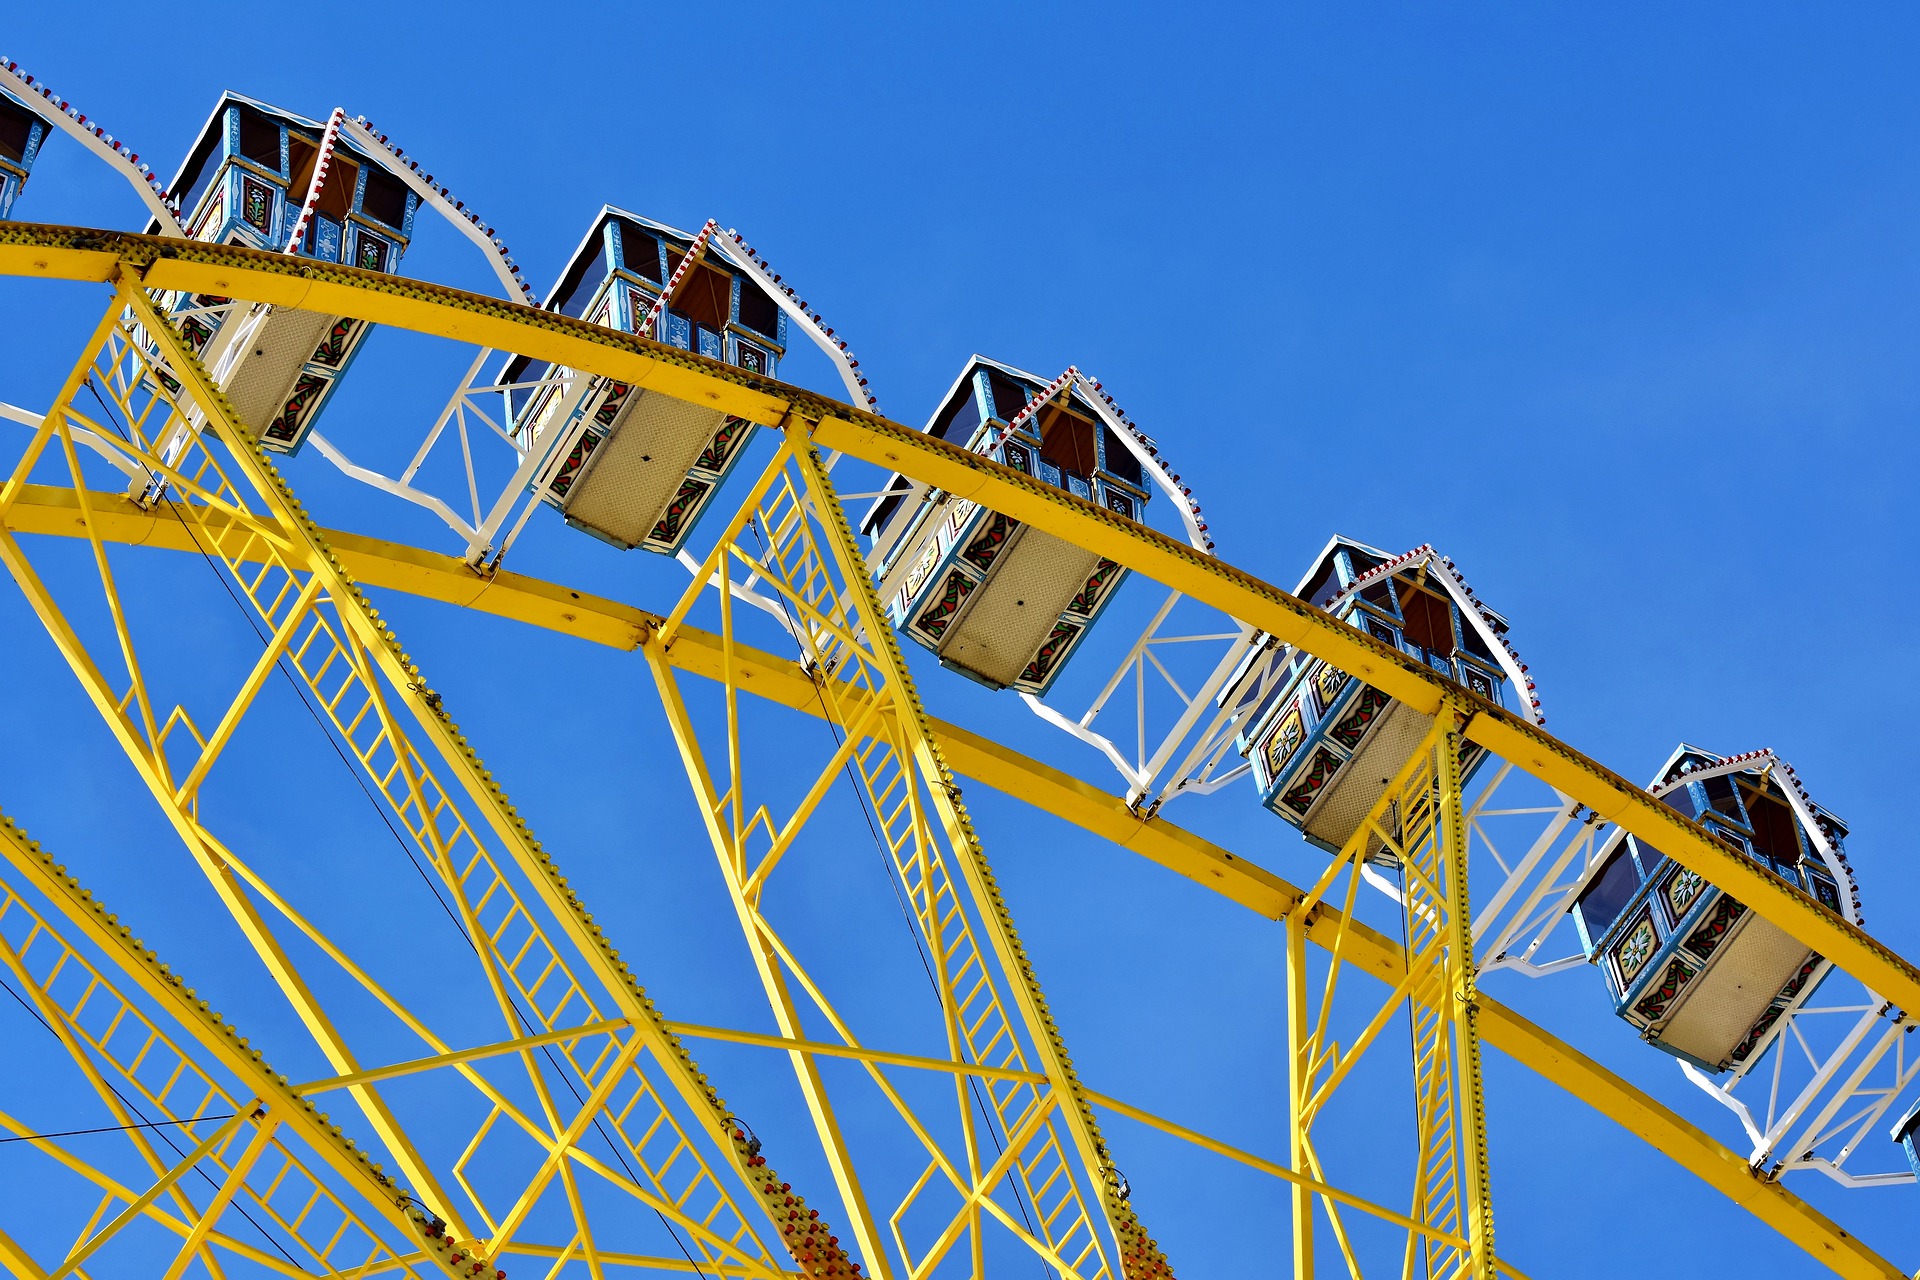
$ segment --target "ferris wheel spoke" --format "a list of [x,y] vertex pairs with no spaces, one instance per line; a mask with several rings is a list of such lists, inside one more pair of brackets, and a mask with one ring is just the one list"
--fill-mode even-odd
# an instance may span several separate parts
[[[1880,1264],[1852,1235],[1844,1235],[1779,1183],[1754,1184],[1741,1157],[1622,1079],[1492,999],[1482,996],[1483,1029],[1495,1047],[1637,1135],[1716,1189],[1735,1197],[1760,1220],[1814,1253],[1847,1258],[1847,1274],[1882,1275]],[[943,750],[959,772],[1167,867],[1265,918],[1282,919],[1304,893],[1257,865],[1161,820],[1145,820],[1114,797],[948,723],[934,722]],[[490,612],[616,649],[636,648],[635,629],[655,616],[548,583],[501,573],[479,597],[459,560],[330,532],[325,536],[362,581]],[[1322,950],[1342,946],[1346,967],[1393,982],[1406,972],[1398,943],[1320,902],[1305,924],[1306,940]],[[826,716],[812,683],[798,664],[735,642],[724,650],[755,697],[814,716]],[[115,495],[100,493],[92,507],[96,528],[111,542],[193,551],[174,516],[142,512]],[[28,488],[9,515],[15,527],[43,535],[84,536],[75,522],[76,497],[65,489]],[[685,625],[667,659],[679,673],[717,681],[723,666],[721,637]],[[514,1246],[524,1256],[555,1259],[562,1246],[532,1243]],[[1899,1079],[1910,1078],[1913,1068],[1901,1059]],[[324,934],[308,933],[316,945],[330,945]],[[223,853],[244,876],[245,865]]]
[[[208,1116],[233,1116],[268,1136],[228,1195],[200,1211],[177,1186],[171,1201],[187,1216],[175,1219],[181,1233],[201,1232],[197,1249],[218,1248],[249,1257],[261,1250],[216,1229],[222,1212],[238,1203],[251,1220],[242,1230],[279,1250],[282,1239],[327,1268],[396,1263],[410,1250],[452,1272],[449,1243],[431,1236],[429,1215],[396,1195],[397,1188],[304,1094],[270,1069],[259,1052],[58,863],[5,818],[0,818],[0,849],[8,871],[0,886],[0,950],[9,971],[127,1133],[143,1168],[153,1177],[163,1173],[161,1146],[179,1158],[178,1140],[157,1137],[175,1127],[187,1135]],[[120,1203],[134,1199],[102,1172],[83,1174]],[[291,1258],[268,1251],[253,1260],[286,1269]],[[34,906],[14,883],[30,888],[51,909]],[[83,938],[104,963],[91,959],[72,939]],[[111,967],[130,980],[126,989],[107,975]]]
[[[577,1169],[591,1169],[658,1213],[694,1255],[738,1272],[769,1275],[778,1270],[764,1240],[779,1235],[809,1273],[846,1272],[845,1257],[827,1246],[824,1224],[787,1236],[769,1221],[785,1190],[660,1019],[599,928],[459,735],[420,674],[312,528],[184,345],[138,291],[122,286],[112,311],[127,323],[103,333],[98,350],[142,368],[107,385],[117,420],[141,424],[133,450],[174,488],[167,505],[262,638],[262,652],[216,714],[196,720],[183,704],[159,727],[142,677],[132,698],[106,687],[79,636],[9,535],[4,550],[28,571],[21,578],[154,794],[339,1076],[434,1217],[473,1254],[472,1266],[517,1243],[536,1210],[563,1199],[577,1240],[619,1246],[584,1218]],[[275,670],[283,673],[417,856],[477,957],[480,976],[510,1034],[552,1037],[499,1056],[521,1068],[516,1089],[461,1060],[450,1063],[486,1105],[465,1154],[448,1167],[423,1154],[348,1045],[348,1037],[255,906],[265,880],[246,887],[201,815],[206,785],[243,724],[260,719],[261,695]],[[482,1147],[498,1118],[545,1153],[517,1187]],[[485,1235],[465,1226],[440,1178],[444,1167],[487,1223]],[[131,671],[139,672],[133,627],[116,606],[112,628]],[[111,586],[101,537],[83,510],[103,583]],[[603,1008],[619,1013],[624,1038],[605,1032]],[[62,439],[75,486],[86,487],[75,454]],[[415,1026],[440,1053],[452,1053],[444,1039]],[[146,440],[167,440],[165,458]]]
[[[277,984],[337,1070],[351,1070],[358,1064],[307,980],[214,853],[198,816],[195,789],[203,775],[198,764],[188,772],[192,787],[177,786],[166,738],[156,725],[134,630],[97,533],[92,561],[106,599],[115,647],[132,681],[127,695],[114,699],[98,664],[40,576],[27,563],[19,544],[8,537],[0,550],[24,570],[18,577],[158,803]],[[143,362],[145,374],[111,384],[108,390],[123,424],[160,420],[146,438],[162,438],[170,421],[192,422],[161,384],[158,366],[121,332],[106,332],[83,357],[79,367],[92,368],[100,354],[112,351],[114,363],[130,359]],[[384,1100],[371,1088],[356,1088],[352,1096],[414,1186],[421,1188],[449,1221],[458,1222],[453,1206]],[[270,626],[277,626],[297,576],[271,557],[262,569],[239,582],[256,605],[265,598],[262,614]],[[227,728],[243,715],[263,685],[258,666],[222,715],[222,728],[211,743],[194,730],[202,764],[209,764],[225,741]],[[227,541],[213,544],[218,551],[237,541],[271,555],[285,539],[264,537],[255,519],[226,525]],[[196,480],[219,469],[195,430],[179,435],[206,459],[192,468]],[[249,516],[236,488],[222,476],[217,487],[229,507]],[[306,610],[318,607],[316,594],[302,590],[295,599]],[[67,448],[74,483],[81,482],[78,458]],[[109,314],[122,315],[126,296],[145,297],[125,290]],[[140,709],[137,720],[127,712],[130,703]],[[289,609],[290,623],[305,615]]]
[[[1443,703],[1442,711],[1316,885],[1287,912],[1289,1084],[1294,1170],[1307,1178],[1331,1181],[1315,1145],[1316,1126],[1324,1128],[1329,1102],[1365,1056],[1384,1057],[1388,1021],[1403,1015],[1410,1035],[1407,1070],[1388,1070],[1386,1078],[1408,1082],[1413,1106],[1412,1192],[1402,1262],[1404,1274],[1492,1276],[1496,1269],[1484,1135],[1484,1104],[1467,891],[1466,830],[1459,763],[1463,745],[1458,709]],[[1398,875],[1405,962],[1383,997],[1364,966],[1343,983],[1343,971],[1353,966],[1349,949],[1359,884],[1370,863]],[[1292,1191],[1297,1274],[1312,1270],[1315,1192],[1298,1181]],[[1310,928],[1340,894],[1329,958],[1317,985],[1310,973],[1305,945]],[[1359,1275],[1358,1245],[1325,1195],[1319,1195],[1348,1271]]]
[[[916,1140],[930,1162],[888,1219],[896,1249],[919,1273],[931,1271],[956,1241],[955,1230],[978,1230],[981,1212],[995,1217],[1017,1239],[1053,1264],[1071,1270],[1056,1251],[1056,1242],[1035,1234],[1031,1221],[1016,1222],[990,1198],[997,1184],[1018,1177],[1032,1204],[1032,1183],[1049,1181],[1035,1176],[1031,1149],[1037,1146],[1050,1171],[1061,1174],[1064,1155],[1056,1136],[1036,1145],[1031,1128],[1047,1119],[1055,1109],[1056,1095],[1045,1091],[1046,1077],[1031,1070],[880,1050],[861,1043],[818,984],[766,920],[756,912],[752,925],[786,975],[790,975],[841,1041],[837,1044],[703,1027],[683,1030],[699,1037],[786,1048],[797,1055],[853,1058],[865,1066],[869,1078]],[[929,1130],[929,1123],[881,1068],[889,1065],[947,1072],[962,1080],[1029,1087],[1020,1093],[1025,1107],[1012,1122],[1013,1140],[991,1139],[1002,1143],[992,1168],[979,1172],[983,1154],[972,1132],[970,1099],[985,1108],[980,1094],[969,1089],[956,1090],[969,1138],[963,1159],[950,1153]],[[937,1172],[964,1204],[942,1233],[917,1257],[911,1254],[901,1224]],[[1070,1225],[1092,1248],[1091,1224],[1083,1212]],[[784,1023],[798,1023],[790,1002],[778,1011]],[[1016,1167],[1012,1162],[1025,1151],[1029,1157]],[[843,1142],[836,1125],[832,1141]],[[1057,1197],[1051,1202],[1057,1208],[1066,1202]]]
[[[489,975],[489,984],[510,1023],[532,1017],[546,1029],[598,1019],[595,1003],[564,958],[570,951],[600,975],[601,984],[632,1021],[653,1065],[675,1081],[674,1092],[711,1112],[703,1131],[731,1129],[722,1105],[657,1019],[597,926],[466,746],[412,664],[399,654],[393,637],[317,542],[309,542],[308,571],[329,581],[328,594],[340,628],[319,647],[315,666],[295,663],[376,788],[383,794],[437,873]],[[583,1104],[569,1132],[583,1133],[585,1124],[617,1138],[616,1148],[670,1203],[682,1226],[707,1250],[713,1234],[676,1207],[693,1198],[709,1219],[717,1212],[732,1226],[721,1253],[749,1244],[748,1262],[767,1258],[749,1214],[690,1141],[662,1095],[631,1062],[610,1073],[563,1042],[560,1054],[577,1078],[600,1094],[600,1102]],[[628,1137],[608,1101],[615,1088],[625,1089],[624,1110],[678,1135],[664,1165],[680,1164],[669,1194],[664,1168],[652,1169],[639,1139]],[[540,912],[521,896],[465,813],[466,803],[485,811],[496,834],[548,900]],[[395,713],[397,703],[408,703],[458,782],[450,787],[438,780]],[[530,1082],[550,1112],[553,1099],[537,1065],[523,1055]],[[556,907],[572,948],[551,936],[539,918]],[[276,478],[268,471],[255,487],[274,506]],[[763,1172],[748,1183],[765,1197],[773,1175]],[[264,459],[240,453],[239,464],[246,470],[264,469]],[[510,1240],[517,1219],[509,1215],[494,1234]],[[534,1198],[523,1192],[515,1203],[523,1216]],[[745,1165],[744,1144],[736,1141],[735,1161]]]
[[[910,924],[940,1010],[941,1037],[953,1062],[1026,1073],[1023,1080],[984,1081],[957,1094],[960,1151],[936,1153],[919,1181],[903,1188],[887,1218],[897,1261],[911,1276],[925,1273],[965,1239],[977,1255],[990,1218],[1071,1274],[1168,1275],[1165,1261],[1107,1175],[1113,1164],[1064,1049],[883,616],[849,527],[801,422],[796,421],[723,530],[693,586],[642,643],[775,1018],[790,1041],[806,1039],[787,978],[794,974],[850,1044],[854,1039],[763,913],[769,887],[799,861],[819,858],[822,801],[830,791],[851,792]],[[806,778],[800,801],[777,807],[748,790],[757,763],[740,721],[739,696],[757,663],[741,643],[731,591],[715,591],[711,606],[719,611],[722,716],[702,718],[684,692],[671,654],[713,571],[736,559],[781,600],[830,732],[817,756],[792,743],[781,764]],[[823,1079],[810,1056],[794,1054],[794,1067],[864,1248],[879,1249],[878,1223]],[[924,1219],[932,1176],[943,1169],[942,1193],[961,1197],[914,1231],[901,1224]],[[922,1138],[937,1127],[915,1111],[902,1116]],[[1000,1204],[991,1190],[1005,1181],[1014,1187],[1013,1209]]]

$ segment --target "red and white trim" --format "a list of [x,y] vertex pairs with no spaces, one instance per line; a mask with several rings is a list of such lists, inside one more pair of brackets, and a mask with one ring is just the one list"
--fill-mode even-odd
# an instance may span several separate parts
[[49,124],[58,127],[122,173],[132,185],[159,225],[163,235],[185,237],[176,196],[168,193],[159,179],[131,148],[80,113],[12,61],[0,57],[0,85]]
[[984,446],[989,450],[996,447],[1005,434],[1018,430],[1031,418],[1054,400],[1063,389],[1080,377],[1077,367],[1071,366],[1030,399],[1014,417],[1008,421],[1005,432],[997,435],[990,432]]
[[[727,258],[750,276],[813,341],[834,364],[855,404],[863,403],[869,411],[878,412],[878,401],[870,389],[868,379],[859,373],[860,363],[852,354],[846,341],[837,337],[835,331],[785,284],[780,275],[772,271],[771,264],[748,244],[737,230],[729,229],[727,234],[736,250],[745,258],[745,262],[735,261],[730,251]],[[722,249],[725,253],[730,247],[722,241]]]
[[996,448],[1006,434],[1016,430],[1069,387],[1078,388],[1099,418],[1127,446],[1159,489],[1180,509],[1190,544],[1207,555],[1214,555],[1215,546],[1197,501],[1193,499],[1191,488],[1165,463],[1153,441],[1138,429],[1105,390],[1101,383],[1072,365],[1047,385],[1012,418],[1003,432],[989,434],[984,443],[984,450]]
[[1490,614],[1449,558],[1439,555],[1429,544],[1424,544],[1368,570],[1328,603],[1329,611],[1341,600],[1400,572],[1428,567],[1430,576],[1437,578],[1493,653],[1517,691],[1524,691],[1528,717],[1537,725],[1545,725],[1545,720],[1536,684],[1528,674],[1529,669],[1511,645],[1494,627]]
[[771,269],[771,264],[748,243],[737,229],[727,229],[723,239],[717,221],[709,219],[692,241],[642,321],[635,327],[642,337],[656,338],[656,325],[695,262],[701,260],[709,250],[718,253],[723,261],[753,281],[835,365],[853,402],[877,413],[878,403],[845,340],[838,338],[835,331]]
[[710,218],[694,239],[649,309],[645,319],[636,325],[636,331],[640,336],[652,338],[656,335],[659,318],[695,263],[702,257],[709,242],[719,230],[718,222]]
[[344,109],[336,107],[330,116],[323,132],[313,173],[285,251],[289,255],[297,252],[305,235],[331,167],[344,118]]
[[[486,224],[444,185],[436,185],[433,175],[421,173],[420,166],[384,133],[376,133],[374,123],[363,116],[342,122],[341,131],[377,163],[398,178],[482,251],[512,300],[537,305],[534,292],[492,226]],[[334,117],[341,117],[343,112],[337,109]]]

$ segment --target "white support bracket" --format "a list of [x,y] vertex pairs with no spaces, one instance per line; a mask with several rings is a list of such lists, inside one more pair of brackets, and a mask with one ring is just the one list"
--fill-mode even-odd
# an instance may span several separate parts
[[129,147],[72,107],[9,60],[0,57],[0,86],[43,120],[67,134],[122,175],[128,181],[158,225],[160,234],[171,237],[184,237],[186,233],[159,180]]
[[407,162],[400,149],[383,136],[375,134],[367,118],[343,119],[340,131],[363,153],[410,188],[426,204],[481,250],[511,301],[532,305],[536,298],[504,246],[464,203],[455,199],[446,187],[434,185],[431,175],[422,175],[415,162]]

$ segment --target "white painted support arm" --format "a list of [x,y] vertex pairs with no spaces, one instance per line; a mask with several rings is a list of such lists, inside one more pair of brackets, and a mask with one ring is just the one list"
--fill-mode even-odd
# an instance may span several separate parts
[[456,532],[470,539],[474,533],[473,526],[460,518],[443,499],[356,464],[317,431],[309,432],[308,439],[324,458],[349,477],[424,508],[436,514]]
[[76,112],[69,104],[20,70],[17,64],[0,57],[0,86],[49,124],[63,131],[126,177],[159,225],[161,235],[184,238],[185,232],[160,183],[148,167],[140,163],[138,155],[83,114]]
[[[111,441],[86,428],[69,423],[69,430],[75,442],[85,446],[126,475],[138,486],[152,478]],[[38,431],[44,420],[44,416],[0,401],[0,418],[13,421]]]
[[430,175],[420,175],[416,166],[405,161],[397,147],[375,135],[364,118],[344,120],[341,131],[359,149],[404,183],[430,207],[481,250],[512,301],[534,304],[534,296],[504,247],[463,203],[455,200],[445,188],[432,184]]
[[851,403],[877,412],[878,404],[845,341],[838,338],[788,285],[773,273],[763,257],[752,249],[737,230],[729,230],[726,235],[714,237],[713,242],[727,261],[749,277],[827,357],[841,377]]

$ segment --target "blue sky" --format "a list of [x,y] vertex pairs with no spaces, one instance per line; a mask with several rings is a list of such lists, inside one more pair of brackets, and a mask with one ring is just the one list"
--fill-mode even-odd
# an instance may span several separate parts
[[[123,38],[81,40],[72,17],[34,8],[10,14],[5,52],[170,170],[225,87],[318,117],[337,104],[373,118],[494,224],[543,288],[604,201],[689,227],[710,216],[743,230],[853,343],[889,415],[918,424],[973,350],[1049,374],[1070,362],[1097,373],[1194,486],[1226,559],[1289,587],[1333,531],[1391,549],[1435,543],[1511,621],[1557,734],[1631,778],[1646,777],[1682,738],[1727,753],[1770,745],[1795,764],[1816,799],[1848,820],[1870,926],[1905,955],[1920,954],[1916,873],[1898,836],[1908,734],[1920,706],[1909,664],[1920,610],[1905,577],[1916,546],[1920,176],[1914,162],[1920,17],[1903,6],[1282,6],[729,6],[723,11],[554,4],[341,11],[323,35],[290,18],[105,19]],[[1090,1081],[1259,1150],[1284,1151],[1278,930],[1008,802],[969,796],[1041,973]],[[638,661],[397,600],[389,610],[483,753],[612,914],[631,911],[632,951],[663,1001],[700,1005],[744,972],[730,918],[645,904],[717,904],[717,886],[649,680]],[[1806,1257],[1637,1142],[1493,1055],[1488,1098],[1502,1248],[1533,1275],[1585,1276],[1741,1264],[1814,1275]],[[141,841],[161,834],[106,761],[104,740],[18,596],[0,600],[0,653],[20,678],[0,805],[102,876],[186,909]],[[1277,1188],[1198,1164],[1119,1127],[1135,1192],[1184,1275],[1279,1264],[1285,1216]],[[358,457],[395,464],[384,420],[431,415],[465,357],[382,335],[326,428]],[[1738,1133],[1605,1011],[1595,974],[1509,997],[1559,1011],[1578,1043],[1733,1143]],[[96,300],[14,284],[35,310],[10,309],[0,400],[44,405]],[[509,565],[653,607],[677,587],[663,564],[616,554],[547,522]],[[16,217],[133,227],[134,203],[66,142],[42,159]],[[1300,881],[1317,857],[1238,788],[1173,816]],[[1916,1189],[1847,1192],[1805,1180],[1795,1188],[1900,1264],[1911,1266]],[[1097,763],[1046,738],[1014,707],[919,662],[929,704],[1099,779]],[[289,472],[323,522],[434,541],[434,529],[341,483],[306,455]],[[447,235],[420,237],[408,273],[487,289],[472,252]],[[284,815],[254,807],[248,829],[270,846],[311,802],[290,785]],[[224,947],[180,919],[171,930],[215,964]],[[370,937],[410,918],[397,904],[369,910]]]

